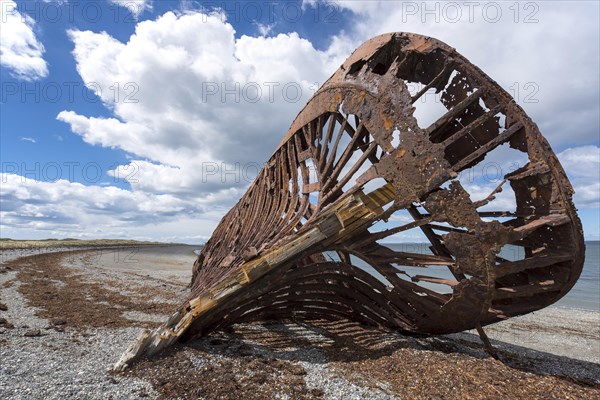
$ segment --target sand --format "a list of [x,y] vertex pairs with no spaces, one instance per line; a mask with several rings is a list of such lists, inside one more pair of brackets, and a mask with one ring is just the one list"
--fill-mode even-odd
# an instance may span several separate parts
[[500,353],[500,361],[492,359],[484,353],[476,335],[471,332],[434,337],[411,337],[345,321],[273,322],[237,325],[207,337],[178,345],[161,355],[141,362],[121,375],[108,371],[126,347],[145,328],[155,327],[187,297],[194,247],[133,247],[120,249],[56,252],[60,250],[37,252],[32,256],[24,250],[3,252],[0,270],[0,399],[77,398],[101,399],[176,398],[239,399],[254,398],[309,399],[516,398],[600,398],[600,314],[596,312],[561,308],[549,308],[490,326],[485,329]]

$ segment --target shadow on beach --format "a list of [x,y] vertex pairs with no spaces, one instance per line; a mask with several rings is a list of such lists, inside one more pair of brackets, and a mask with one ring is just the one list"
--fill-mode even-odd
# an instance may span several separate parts
[[[469,333],[461,333],[453,335],[431,336],[389,332],[347,321],[328,322],[324,321],[315,321],[310,323],[299,323],[287,324],[276,322],[267,322],[260,325],[263,329],[258,328],[253,324],[237,325],[216,337],[197,339],[185,344],[216,354],[235,356],[235,348],[250,346],[253,353],[267,355],[284,360],[318,362],[307,349],[326,352],[327,356],[320,362],[357,362],[365,360],[376,360],[390,355],[399,349],[407,349],[463,355],[480,359],[490,359],[477,335]],[[500,361],[508,367],[539,375],[553,375],[600,388],[600,364],[536,350],[493,339],[492,344],[498,350]]]
[[[307,393],[311,382],[318,381],[318,387],[324,388],[325,397],[329,397],[328,385],[362,386],[378,392],[377,398],[444,398],[543,398],[552,397],[597,398],[600,393],[600,364],[530,349],[494,339],[493,344],[498,350],[500,360],[494,360],[486,354],[476,335],[468,333],[432,337],[413,335],[408,336],[346,321],[319,321],[306,322],[273,322],[238,324],[220,332],[179,344],[157,356],[133,366],[131,374],[151,380],[159,389],[167,382],[173,382],[173,389],[164,393],[164,399],[176,395],[188,395],[196,389],[202,391],[202,385],[191,382],[223,381],[214,393],[227,394],[259,389],[239,375],[249,374],[251,377],[268,370],[264,385],[272,380],[282,383],[291,375],[304,376],[304,391],[287,393],[294,398],[304,398],[297,393]],[[174,389],[180,385],[186,384],[186,393]],[[320,398],[312,392],[307,398]],[[296,370],[299,365],[305,370],[300,373]]]

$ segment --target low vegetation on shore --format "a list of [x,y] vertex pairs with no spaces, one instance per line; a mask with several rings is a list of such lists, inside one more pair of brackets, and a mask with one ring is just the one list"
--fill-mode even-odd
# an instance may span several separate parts
[[147,245],[176,244],[174,243],[165,243],[149,241],[142,241],[119,239],[104,239],[84,240],[72,238],[58,239],[30,240],[18,240],[7,238],[0,238],[0,250],[17,249],[25,249],[48,248],[67,247],[65,248],[76,247],[97,247],[116,246]]

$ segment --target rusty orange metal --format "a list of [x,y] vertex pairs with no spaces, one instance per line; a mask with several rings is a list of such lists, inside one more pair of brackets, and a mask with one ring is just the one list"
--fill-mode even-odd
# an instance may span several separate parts
[[[572,188],[556,156],[532,120],[506,91],[451,47],[435,39],[409,33],[389,33],[363,43],[326,82],[300,112],[277,149],[239,202],[226,214],[194,264],[189,300],[163,325],[136,341],[116,366],[123,367],[142,354],[152,354],[177,340],[189,339],[235,323],[271,319],[344,318],[399,331],[427,334],[442,334],[477,328],[483,336],[482,326],[548,306],[564,296],[578,279],[583,266],[584,248],[582,228],[572,201]],[[519,169],[504,171],[488,194],[477,193],[478,181],[464,180],[489,160],[514,152],[525,161]],[[397,233],[420,231],[430,244],[418,250],[386,245]],[[435,94],[443,111],[426,123],[414,113],[424,96]],[[504,254],[511,248],[515,257]]]

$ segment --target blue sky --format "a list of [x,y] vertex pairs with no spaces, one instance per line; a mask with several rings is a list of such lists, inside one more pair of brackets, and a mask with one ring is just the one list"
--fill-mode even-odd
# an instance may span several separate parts
[[[114,0],[100,1],[0,1],[2,14],[1,39],[1,182],[2,206],[1,237],[21,238],[72,237],[117,237],[194,242],[206,240],[224,213],[237,201],[262,163],[270,156],[300,108],[360,42],[385,31],[408,31],[436,37],[454,47],[507,89],[538,125],[561,160],[576,190],[575,199],[588,239],[600,240],[599,35],[598,2],[376,2],[268,1],[262,2]],[[494,165],[506,169],[523,161],[501,153]],[[479,177],[470,183],[476,191],[485,192],[495,180]],[[396,240],[418,241],[421,237],[406,235]]]

